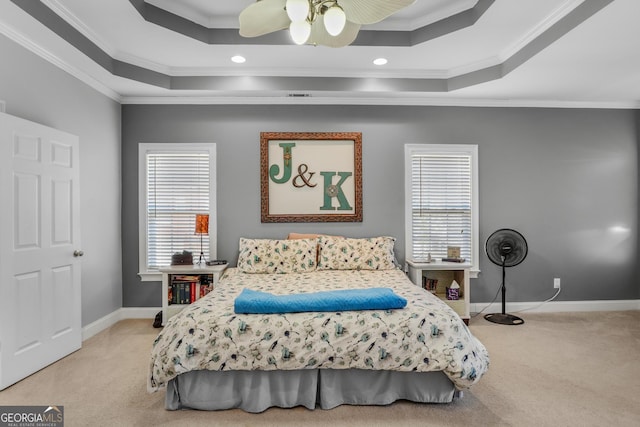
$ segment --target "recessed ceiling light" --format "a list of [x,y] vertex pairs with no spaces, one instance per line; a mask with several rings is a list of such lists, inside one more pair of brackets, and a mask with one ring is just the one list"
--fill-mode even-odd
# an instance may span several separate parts
[[246,60],[246,58],[242,56],[238,55],[234,56],[230,59],[235,63],[244,63]]
[[386,58],[378,58],[373,61],[373,63],[376,65],[384,65],[388,62]]

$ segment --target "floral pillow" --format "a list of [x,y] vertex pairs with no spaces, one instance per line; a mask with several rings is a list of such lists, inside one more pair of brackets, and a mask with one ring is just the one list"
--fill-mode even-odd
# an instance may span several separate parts
[[278,240],[262,239],[252,239],[240,238],[239,249],[239,256],[237,266],[239,270],[245,273],[292,273],[314,271],[316,267],[317,239]]
[[[342,236],[323,235],[321,234],[309,234],[297,233],[291,232],[293,233],[289,233],[287,239],[307,239],[311,238],[317,240],[321,236],[337,238],[345,238]],[[316,264],[318,263],[319,251],[318,249],[316,252]]]
[[378,237],[357,239],[351,238],[335,238],[327,236],[320,236],[318,240],[319,251],[318,270],[384,270],[396,268],[395,262],[394,247],[395,238],[391,237]]

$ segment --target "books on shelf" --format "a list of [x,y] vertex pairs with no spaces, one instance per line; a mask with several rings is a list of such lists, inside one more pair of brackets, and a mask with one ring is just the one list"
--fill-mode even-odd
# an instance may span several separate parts
[[208,279],[202,280],[200,275],[173,275],[170,282],[167,296],[169,304],[189,304],[202,297],[208,293],[211,289],[210,283]]
[[426,278],[428,277],[424,276],[422,278],[422,283],[423,289],[424,289],[432,293],[432,294],[436,294],[438,282],[438,279]]

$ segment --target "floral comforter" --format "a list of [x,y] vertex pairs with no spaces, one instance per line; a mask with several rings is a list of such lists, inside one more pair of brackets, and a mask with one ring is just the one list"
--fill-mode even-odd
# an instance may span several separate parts
[[[358,369],[408,371],[444,371],[458,388],[466,388],[477,382],[488,369],[489,359],[487,350],[472,334],[456,313],[436,297],[410,282],[401,270],[368,271],[362,270],[332,270],[284,274],[245,274],[231,267],[214,290],[170,319],[153,343],[147,387],[150,392],[158,390],[179,374],[194,370],[231,371],[236,370]],[[274,314],[235,314],[234,299],[245,288],[279,294],[353,288],[388,287],[409,301],[404,309],[380,311],[376,310]]]

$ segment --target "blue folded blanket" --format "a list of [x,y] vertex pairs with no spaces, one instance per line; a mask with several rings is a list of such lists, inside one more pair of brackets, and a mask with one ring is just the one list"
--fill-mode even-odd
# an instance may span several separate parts
[[277,313],[342,311],[353,310],[374,310],[399,309],[406,306],[407,300],[397,295],[389,288],[373,288],[326,291],[285,295],[276,295],[244,288],[234,302],[235,313],[270,314]]

